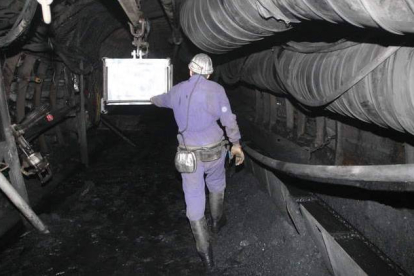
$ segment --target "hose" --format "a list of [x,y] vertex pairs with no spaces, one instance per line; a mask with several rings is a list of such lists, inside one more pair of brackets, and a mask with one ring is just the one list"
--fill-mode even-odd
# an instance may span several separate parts
[[185,34],[191,39],[194,44],[204,51],[217,54],[221,54],[262,39],[268,36],[288,30],[307,21],[316,22],[320,21],[329,22],[334,24],[345,23],[361,28],[373,28],[382,29],[394,34],[400,35],[414,33],[414,16],[412,0],[375,1],[369,0],[349,0],[345,1],[325,0],[246,0],[242,1],[226,0],[189,0],[183,4],[181,12],[181,25]]
[[36,11],[38,5],[37,1],[31,0],[26,0],[26,1],[23,8],[15,22],[10,30],[5,36],[1,37],[0,38],[0,48],[3,48],[8,46],[19,37],[28,29]]
[[[290,94],[299,102],[307,106],[314,107],[318,107],[325,106],[331,103],[340,97],[354,86],[370,73],[376,68],[389,58],[397,51],[402,47],[400,45],[395,47],[389,47],[368,64],[364,67],[354,76],[343,84],[329,95],[322,98],[312,99],[306,99],[299,96],[293,93]],[[283,82],[289,91],[293,90],[287,82]],[[283,81],[283,77],[279,79]]]
[[343,185],[356,187],[371,190],[400,191],[414,191],[414,164],[380,165],[352,166],[337,166],[315,165],[302,164],[285,162],[268,157],[262,154],[248,146],[244,145],[243,148],[247,155],[258,162],[270,168],[282,173],[301,179],[315,181],[332,185]]

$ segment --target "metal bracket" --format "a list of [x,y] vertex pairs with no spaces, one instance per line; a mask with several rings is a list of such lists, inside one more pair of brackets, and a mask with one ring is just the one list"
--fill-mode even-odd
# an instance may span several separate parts
[[35,152],[27,140],[23,136],[24,132],[22,130],[18,130],[16,125],[12,125],[11,128],[16,140],[17,144],[25,156],[24,161],[25,165],[22,166],[21,171],[25,176],[37,174],[42,184],[47,182],[52,176],[52,173],[50,169],[50,165],[47,159],[42,156],[40,152]]

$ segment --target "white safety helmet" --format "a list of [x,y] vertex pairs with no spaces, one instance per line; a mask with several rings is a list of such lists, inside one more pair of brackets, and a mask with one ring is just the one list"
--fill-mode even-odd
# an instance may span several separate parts
[[208,75],[213,73],[213,66],[211,58],[207,55],[203,53],[201,53],[194,56],[188,66],[190,70],[197,74]]

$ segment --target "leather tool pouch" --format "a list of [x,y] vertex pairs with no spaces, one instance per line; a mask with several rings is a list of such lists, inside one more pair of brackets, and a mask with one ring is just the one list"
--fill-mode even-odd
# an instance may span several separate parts
[[175,156],[175,166],[178,172],[183,173],[192,173],[196,171],[197,167],[197,159],[195,153],[192,151],[185,150],[178,148],[177,152]]

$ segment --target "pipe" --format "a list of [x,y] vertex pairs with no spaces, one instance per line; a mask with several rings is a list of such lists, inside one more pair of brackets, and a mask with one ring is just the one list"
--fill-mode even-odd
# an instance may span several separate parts
[[225,83],[232,85],[240,81],[253,85],[259,89],[271,91],[275,94],[282,94],[283,88],[277,74],[275,65],[274,63],[273,50],[268,50],[262,52],[256,53],[247,57],[243,57],[229,62],[225,64],[218,66],[216,71]]
[[249,156],[258,162],[270,168],[282,173],[301,179],[321,182],[333,185],[343,185],[350,186],[372,190],[401,191],[414,191],[414,174],[412,173],[414,169],[414,164],[388,165],[346,166],[337,166],[315,165],[301,164],[285,162],[268,157],[259,153],[248,146],[244,145],[243,149]]
[[7,102],[5,84],[4,86],[3,72],[4,71],[0,70],[0,127],[2,128],[0,131],[3,140],[4,140],[3,157],[10,168],[9,175],[10,180],[14,187],[23,198],[24,200],[29,201],[26,186],[22,175],[20,170],[21,168],[18,151],[17,152],[16,142],[14,137],[12,128],[10,124],[11,121]]
[[19,194],[12,186],[2,173],[0,173],[0,188],[4,193],[16,207],[27,219],[36,229],[42,233],[46,234],[50,233],[48,229],[25,201]]
[[[289,94],[303,105],[316,107],[321,105],[330,111],[368,123],[372,123],[385,128],[389,127],[401,132],[408,132],[414,135],[414,104],[414,97],[411,92],[411,80],[414,73],[414,69],[412,65],[414,61],[414,49],[407,47],[386,47],[373,44],[363,43],[334,52],[312,53],[301,53],[278,48],[254,54],[246,58],[236,60],[221,66],[218,71],[225,82],[230,78],[232,85],[238,79],[258,87],[266,87],[274,93],[284,93]],[[261,66],[261,70],[254,75],[253,70],[257,70]],[[274,60],[274,65],[265,61],[267,60]]]
[[391,47],[386,47],[370,44],[362,44],[336,52],[330,53],[301,54],[289,51],[282,51],[275,60],[278,76],[287,92],[302,104],[313,106],[327,104],[326,109],[344,116],[355,118],[368,123],[373,123],[382,127],[389,127],[402,132],[407,131],[414,135],[414,124],[410,118],[414,118],[414,108],[411,94],[411,86],[412,66],[414,49],[406,47],[399,48]]
[[[302,54],[295,53],[288,57],[285,64],[283,58],[278,59],[276,66],[281,80],[288,91],[291,91],[292,96],[301,103],[308,106],[317,107],[324,106],[329,104],[337,99],[347,92],[357,84],[364,78],[398,51],[401,47],[379,47],[379,51],[373,56],[369,57],[370,50],[378,50],[371,44],[360,44],[355,47],[345,49],[341,51],[333,53],[328,53]],[[329,80],[313,79],[312,84],[304,82],[309,86],[303,87],[299,87],[296,81],[292,81],[292,79],[287,79],[282,71],[287,66],[294,65],[296,70],[303,72],[308,77],[312,74],[317,74],[321,72],[327,73],[325,68],[317,68],[315,64],[320,66],[326,61],[331,61],[329,69],[333,69],[332,61],[332,57],[338,57],[338,59],[348,59],[350,64],[344,62],[340,64],[349,72],[341,72],[336,76],[335,81],[340,80],[340,85],[337,85],[337,88],[331,92],[334,85],[329,89],[327,94],[321,93],[316,97],[309,96],[309,91],[303,92],[306,90],[316,90],[315,83],[326,87],[329,82]],[[360,62],[364,56],[368,56],[367,64]],[[297,67],[297,62],[307,66],[306,68]],[[350,57],[345,57],[350,53],[356,53]],[[292,73],[292,70],[288,70],[287,74]],[[289,50],[283,53],[291,53]],[[364,52],[361,53],[357,52],[360,50]],[[294,88],[295,85],[298,89]],[[317,93],[320,91],[314,91]],[[357,68],[360,70],[355,70]],[[292,92],[297,91],[297,93]]]
[[37,1],[31,0],[26,0],[22,10],[13,25],[9,32],[4,36],[0,38],[0,48],[6,47],[8,46],[19,37],[28,29],[36,11],[38,5]]
[[275,32],[282,32],[291,28],[284,23],[274,19],[265,19],[256,10],[257,5],[256,1],[250,0],[237,1],[209,0],[192,0],[185,2],[182,6],[180,13],[180,19],[182,28],[184,32],[193,42],[196,46],[205,51],[218,54],[223,53],[261,39],[271,35]]
[[290,29],[290,23],[300,23],[304,21],[326,21],[332,23],[347,23],[362,28],[381,28],[389,32],[400,35],[408,33],[414,33],[414,2],[410,0],[376,1],[368,0],[349,0],[345,1],[323,0],[193,0],[184,2],[181,12],[181,24],[186,35],[203,51],[218,54],[224,53],[270,35]]
[[69,115],[77,109],[77,106],[72,107],[66,106],[59,109],[55,109],[50,112],[44,116],[38,121],[30,125],[25,128],[20,128],[22,125],[18,125],[19,129],[23,130],[25,138],[29,141],[31,141],[36,138],[43,133],[48,130],[60,123],[64,121]]

